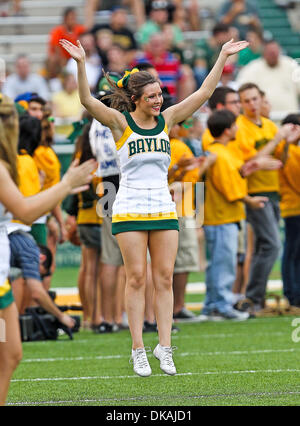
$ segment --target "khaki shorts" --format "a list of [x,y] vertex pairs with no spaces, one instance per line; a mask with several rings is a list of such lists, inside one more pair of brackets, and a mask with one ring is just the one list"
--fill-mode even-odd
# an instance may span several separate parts
[[108,216],[103,217],[103,222],[101,226],[101,247],[102,245],[101,262],[103,263],[112,265],[119,266],[124,264],[121,252],[115,236],[112,235],[112,218]]
[[174,269],[174,273],[197,272],[200,270],[199,259],[199,249],[198,242],[195,219],[188,217],[179,217],[179,243],[177,255]]
[[245,255],[246,251],[246,235],[247,229],[246,222],[247,221],[244,220],[240,221],[240,227],[238,235],[238,254],[242,254]]

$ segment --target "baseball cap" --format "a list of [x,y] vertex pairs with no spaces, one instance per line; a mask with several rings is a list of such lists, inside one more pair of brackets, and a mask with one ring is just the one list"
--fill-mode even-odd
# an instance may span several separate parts
[[151,3],[151,9],[154,10],[167,9],[168,7],[168,1],[164,0],[156,0]]
[[24,101],[28,103],[34,101],[35,101],[44,105],[46,104],[46,100],[44,99],[35,92],[26,92],[16,97],[14,101],[17,102]]
[[232,74],[235,70],[235,68],[234,64],[227,64],[224,66],[223,73],[224,74]]

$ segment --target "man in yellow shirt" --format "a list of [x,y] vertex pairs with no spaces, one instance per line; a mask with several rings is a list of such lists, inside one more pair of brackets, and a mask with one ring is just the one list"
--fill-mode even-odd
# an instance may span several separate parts
[[281,201],[280,202],[281,216],[283,217],[285,226],[285,238],[282,262],[282,269],[283,291],[291,306],[295,306],[300,308],[300,185],[300,119],[298,115],[290,114],[283,120],[283,124],[292,123],[296,128],[296,134],[279,144],[275,155],[282,160],[284,166],[279,172],[279,177]]
[[[278,224],[280,215],[279,208],[279,183],[277,170],[259,170],[248,177],[248,194],[253,195],[267,196],[269,200],[263,209],[256,211],[247,208],[247,220],[252,226],[256,241],[250,269],[250,276],[246,291],[246,297],[253,301],[255,310],[258,311],[263,308],[268,277],[279,254],[280,246],[280,238]],[[277,126],[270,120],[261,116],[262,100],[260,90],[255,84],[247,83],[240,87],[239,91],[243,113],[237,120],[238,132],[237,130],[236,139],[245,159],[266,155],[271,155],[281,140],[287,136],[290,130],[290,126],[286,125],[278,130]]]
[[[208,102],[208,105],[212,112],[219,110],[226,109],[230,111],[237,117],[241,114],[241,104],[239,94],[234,90],[230,88],[226,87],[218,87],[214,92]],[[207,150],[209,146],[214,140],[214,139],[210,132],[208,127],[203,134],[202,139],[202,146],[203,150]]]
[[264,197],[249,197],[247,193],[247,184],[244,177],[245,169],[243,161],[234,155],[228,145],[230,141],[234,139],[237,130],[236,119],[233,113],[227,110],[215,111],[208,120],[208,127],[215,140],[209,147],[209,151],[217,156],[216,162],[208,170],[206,175],[205,192],[204,227],[209,262],[206,274],[206,297],[202,314],[207,316],[211,319],[221,319],[244,320],[249,318],[248,313],[239,312],[233,308],[234,301],[232,287],[236,277],[236,263],[238,247],[238,234],[239,224],[245,217],[244,203],[248,204],[251,209],[259,209],[263,208],[268,199]]

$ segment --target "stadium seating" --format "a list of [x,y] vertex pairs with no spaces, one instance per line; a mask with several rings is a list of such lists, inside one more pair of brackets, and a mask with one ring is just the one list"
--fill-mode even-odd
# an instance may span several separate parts
[[266,36],[275,38],[282,46],[286,54],[287,54],[295,58],[300,58],[300,34],[292,29],[288,14],[286,9],[277,5],[275,0],[259,0],[257,3],[259,11],[260,18],[262,22],[265,32]]

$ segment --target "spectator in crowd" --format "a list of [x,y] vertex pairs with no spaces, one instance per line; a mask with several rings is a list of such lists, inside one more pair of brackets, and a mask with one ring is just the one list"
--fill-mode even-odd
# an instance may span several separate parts
[[173,13],[173,17],[172,22],[176,25],[183,31],[199,31],[201,26],[200,17],[200,9],[199,11],[200,6],[198,0],[189,0],[188,2],[184,2],[181,0],[174,0],[175,9]]
[[144,23],[145,19],[145,8],[143,0],[85,0],[85,26],[90,29],[93,27],[95,18],[97,11],[111,11],[116,8],[121,7],[130,12],[134,15],[138,27]]
[[[93,93],[95,91],[97,83],[102,73],[101,69],[102,67],[101,57],[98,54],[96,49],[95,40],[92,33],[84,32],[78,37],[86,53],[86,65],[87,77],[90,89]],[[72,73],[77,80],[77,70],[76,63],[73,58],[70,58],[64,70],[71,75]]]
[[196,41],[195,46],[195,50],[193,62],[193,68],[198,87],[201,86],[205,78],[214,65],[215,61],[218,56],[223,44],[230,39],[230,28],[227,24],[217,23],[214,27],[212,31],[212,36],[208,39],[204,38]]
[[145,52],[136,56],[136,61],[133,65],[137,63],[148,62],[154,66],[158,73],[163,86],[167,87],[171,96],[175,97],[179,101],[193,92],[194,86],[194,78],[190,75],[184,74],[180,61],[171,53],[165,49],[165,41],[162,33],[157,33],[152,35],[149,42],[145,47]]
[[242,67],[248,65],[252,61],[261,58],[263,51],[263,34],[261,28],[250,28],[246,36],[247,41],[249,41],[249,45],[243,52],[239,52],[238,59],[238,66]]
[[240,38],[242,40],[246,38],[247,32],[251,27],[257,28],[261,28],[261,23],[259,17],[258,11],[255,5],[249,0],[226,0],[222,6],[218,13],[218,20],[223,23],[237,28],[239,32]]
[[[241,295],[245,293],[245,288],[248,280],[245,269],[246,241],[246,232],[247,232],[245,220],[243,219],[239,224],[238,239],[237,262],[236,275],[236,279],[233,285],[233,290],[234,296],[233,303],[243,296],[235,296],[236,294]],[[233,113],[236,118],[241,114],[241,106],[239,94],[233,89],[226,87],[218,87],[208,101],[209,106],[212,112],[224,110],[227,110]],[[209,150],[210,144],[214,142],[214,138],[211,134],[208,127],[203,134],[203,146],[207,150]],[[235,140],[228,141],[227,148],[232,149],[235,156],[241,156],[240,154]]]
[[[208,102],[209,107],[212,113],[217,110],[226,109],[230,111],[237,117],[241,114],[241,104],[239,94],[233,89],[225,87],[217,87],[213,94],[210,98]],[[203,150],[207,150],[209,145],[215,140],[207,127],[203,135],[202,140],[202,144]]]
[[202,136],[204,132],[204,128],[199,116],[195,114],[184,122],[181,128],[181,136],[192,152],[195,157],[200,157],[205,155],[202,146]]
[[107,68],[110,72],[119,73],[123,73],[127,68],[128,70],[129,65],[127,61],[127,56],[128,58],[126,51],[122,46],[117,44],[113,44],[107,53]]
[[[143,46],[149,43],[151,38],[154,34],[162,32],[164,27],[168,23],[169,15],[168,9],[169,3],[165,0],[155,0],[150,3],[150,8],[149,19],[140,27],[137,35],[137,39],[139,43]],[[183,35],[181,29],[177,25],[171,24],[173,32],[173,45],[181,44],[183,41]]]
[[282,124],[292,123],[298,130],[293,136],[280,143],[276,151],[276,155],[283,163],[283,167],[279,172],[280,193],[281,197],[280,203],[281,215],[284,219],[285,235],[284,247],[282,259],[282,269],[283,293],[292,307],[300,308],[300,213],[300,194],[299,190],[300,172],[300,120],[298,115],[290,114],[283,120]]
[[242,69],[237,76],[237,81],[240,86],[250,81],[259,86],[265,93],[271,104],[273,111],[281,111],[285,112],[292,111],[297,111],[299,107],[300,83],[298,76],[299,66],[295,60],[282,54],[280,46],[277,42],[272,40],[264,43],[263,57],[253,61]]
[[108,62],[108,58],[107,58],[109,50],[110,50],[113,44],[113,35],[112,31],[108,28],[104,28],[104,29],[99,30],[94,34],[96,46],[97,51],[102,63],[104,70],[107,70]]
[[[249,195],[267,196],[268,200],[263,208],[259,210],[254,210],[247,207],[247,220],[252,226],[255,237],[255,248],[251,264],[250,276],[246,291],[246,297],[253,302],[255,312],[264,309],[265,295],[268,277],[278,256],[280,248],[280,239],[278,226],[279,216],[279,190],[278,171],[274,170],[259,170],[252,174],[248,179],[248,189]],[[261,116],[261,110],[262,100],[259,88],[254,84],[250,83],[242,86],[239,90],[243,113],[238,119],[238,131],[236,136],[240,148],[243,152],[245,158],[250,158],[272,154],[281,140],[286,138],[290,130],[290,126],[284,126],[278,131],[277,126],[270,120]]]
[[54,94],[52,98],[53,111],[54,117],[60,119],[58,122],[59,127],[56,128],[57,132],[61,134],[68,135],[72,132],[72,127],[71,122],[80,119],[82,110],[78,92],[78,86],[75,78],[73,74],[65,73],[63,77],[63,90],[59,92]]
[[95,25],[91,32],[97,36],[97,33],[105,29],[111,30],[113,35],[113,43],[119,45],[126,51],[127,55],[126,62],[131,63],[136,53],[137,48],[137,44],[133,33],[128,27],[128,15],[126,9],[119,7],[115,7],[112,11],[109,24]]
[[[207,154],[203,151],[202,140],[204,131],[204,127],[199,115],[194,114],[189,120],[190,122],[187,126],[184,122],[181,128],[181,134],[184,141],[191,150],[195,157],[202,157]],[[197,227],[197,233],[199,248],[199,261],[200,271],[205,271],[207,265],[206,256],[205,239],[203,227]],[[182,135],[183,128],[186,133]],[[201,196],[198,192],[198,196],[202,197]]]
[[19,96],[15,98],[15,102],[17,102],[27,111],[29,115],[38,119],[41,121],[43,117],[44,113],[44,109],[46,104],[47,103],[45,99],[41,97],[38,93],[33,92],[28,92],[26,93],[20,94]]
[[[101,230],[102,218],[97,213],[97,205],[100,179],[95,176],[89,187],[89,189],[77,195],[78,201],[78,205],[77,222],[84,266],[84,274],[81,288],[80,289],[80,296],[84,309],[84,318],[89,321],[89,326],[96,332],[100,332],[99,328],[101,323],[100,280],[100,265],[101,243]],[[79,159],[81,163],[89,159],[94,158],[89,140],[89,133],[91,126],[91,121],[85,125],[82,135],[78,138],[74,157]]]
[[216,161],[207,172],[206,180],[204,224],[209,264],[206,273],[206,296],[202,314],[208,316],[211,320],[220,319],[245,320],[249,318],[248,313],[239,312],[233,308],[234,301],[232,289],[236,276],[236,271],[238,247],[238,223],[245,218],[244,202],[252,209],[262,209],[268,198],[261,196],[248,197],[247,192],[247,185],[244,178],[245,174],[243,160],[237,157],[228,146],[229,142],[234,139],[237,128],[235,115],[226,109],[213,112],[208,121],[208,127],[216,142],[209,146],[209,152],[216,155]]
[[[175,264],[173,278],[174,308],[173,318],[176,320],[191,320],[196,316],[185,308],[185,294],[188,277],[190,272],[198,272],[200,268],[199,263],[199,250],[196,230],[195,209],[195,185],[200,179],[205,170],[215,161],[215,157],[211,156],[206,158],[202,157],[196,158],[187,144],[180,139],[180,125],[175,125],[170,132],[171,160],[169,168],[169,184],[176,182],[176,186],[174,186],[177,211],[179,222],[179,244]],[[185,167],[181,166],[184,161]]]
[[[38,147],[36,149],[33,157],[40,174],[43,173],[43,182],[42,191],[52,187],[60,181],[61,164],[58,158],[52,147],[54,143],[54,136],[55,132],[54,127],[54,120],[51,109],[46,107],[41,121],[42,131],[41,140]],[[46,245],[50,248],[53,260],[51,267],[51,271],[43,281],[44,287],[48,290],[50,289],[51,277],[55,270],[56,249],[58,243],[64,243],[67,239],[67,233],[64,222],[60,203],[52,210],[50,214],[38,219],[32,226],[31,232],[38,244]]]
[[55,63],[60,70],[65,66],[67,62],[70,58],[69,54],[63,50],[59,44],[59,40],[63,38],[68,40],[75,44],[79,36],[79,35],[86,31],[86,28],[78,22],[76,9],[73,7],[69,7],[64,10],[62,18],[62,24],[57,26],[52,29],[49,36],[48,55],[48,59],[52,67]]
[[[244,161],[248,161],[248,165],[254,164],[259,169],[273,170],[280,167],[281,163],[273,160],[273,157],[263,156],[251,159],[251,155],[249,156],[247,151],[243,152],[240,145],[239,138],[239,122],[243,119],[241,115],[241,103],[239,93],[230,88],[218,87],[209,100],[209,106],[212,111],[221,110],[225,109],[231,111],[237,119],[236,123],[238,128],[236,135],[236,139],[229,142],[227,146],[233,153],[237,157]],[[252,230],[249,226],[245,229],[245,222],[240,222],[238,254],[237,278],[234,284],[234,293],[240,295],[245,294],[245,289],[247,285],[249,277],[249,261],[250,255],[247,249],[251,249],[252,234]],[[205,150],[209,150],[210,144],[213,143],[214,139],[207,127],[203,135],[203,146]]]
[[47,100],[49,99],[49,91],[46,83],[44,79],[40,75],[31,72],[31,65],[29,60],[27,56],[22,54],[16,59],[15,66],[15,73],[8,76],[3,86],[2,90],[4,94],[13,99],[15,99],[17,96],[26,92],[37,92],[43,98]]

